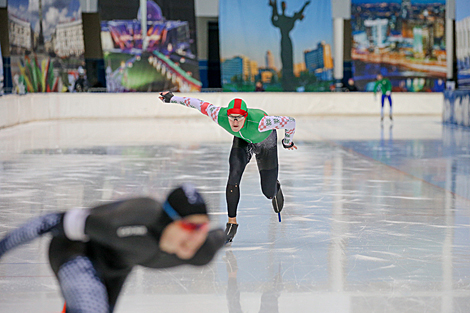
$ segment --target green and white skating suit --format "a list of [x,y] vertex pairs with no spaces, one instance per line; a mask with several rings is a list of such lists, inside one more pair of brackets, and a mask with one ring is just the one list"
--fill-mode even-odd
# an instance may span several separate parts
[[389,79],[384,78],[375,82],[373,91],[375,95],[377,91],[379,91],[384,95],[389,96],[391,93],[392,89],[392,85]]
[[283,141],[285,145],[291,145],[295,131],[295,118],[284,116],[268,116],[264,111],[257,109],[247,109],[248,113],[243,128],[237,132],[232,132],[229,122],[227,112],[227,108],[219,107],[199,99],[194,98],[173,96],[170,101],[170,103],[176,103],[199,110],[200,112],[209,117],[215,122],[217,123],[229,133],[250,143],[259,143],[266,139],[271,134],[270,130],[277,129],[285,129],[285,137]]

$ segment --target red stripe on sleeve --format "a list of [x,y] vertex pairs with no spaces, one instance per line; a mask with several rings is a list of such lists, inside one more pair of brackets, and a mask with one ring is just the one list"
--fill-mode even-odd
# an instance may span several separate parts
[[206,102],[204,102],[201,106],[201,112],[207,116],[208,116],[207,110],[207,106],[208,107],[210,103]]

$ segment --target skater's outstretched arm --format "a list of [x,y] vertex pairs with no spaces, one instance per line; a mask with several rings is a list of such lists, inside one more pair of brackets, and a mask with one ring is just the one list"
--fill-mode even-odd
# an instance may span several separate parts
[[203,114],[211,118],[216,124],[218,120],[218,115],[221,108],[212,104],[196,98],[186,97],[181,97],[175,96],[170,92],[162,92],[159,97],[163,102],[168,103],[175,103],[179,104],[199,110]]
[[377,93],[378,89],[380,92],[380,81],[376,81],[374,85],[373,91],[374,99],[375,101],[377,98]]
[[381,81],[376,81],[374,85],[373,90],[374,96],[376,96],[376,92],[377,93],[380,82]]
[[282,141],[284,148],[291,150],[297,149],[293,141],[293,137],[295,133],[295,128],[296,124],[294,118],[286,116],[264,116],[260,121],[258,128],[259,131],[262,132],[268,131],[274,129],[285,129],[285,136]]
[[28,222],[20,227],[12,231],[5,236],[0,242],[0,258],[8,251],[18,246],[29,242],[55,229],[59,230],[61,228],[61,224],[63,213],[52,213],[50,214],[44,215],[33,219]]

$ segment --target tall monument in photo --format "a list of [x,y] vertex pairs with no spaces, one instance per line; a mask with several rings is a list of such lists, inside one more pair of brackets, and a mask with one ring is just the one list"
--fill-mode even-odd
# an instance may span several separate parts
[[271,21],[273,26],[279,28],[281,35],[281,51],[282,73],[282,87],[284,91],[295,91],[295,86],[293,83],[294,77],[293,54],[293,45],[289,34],[294,27],[297,20],[301,20],[304,18],[303,11],[310,2],[309,0],[304,4],[300,11],[295,13],[294,15],[290,17],[285,14],[286,6],[286,1],[281,2],[282,13],[278,14],[277,0],[270,0],[269,4],[272,8],[272,12]]

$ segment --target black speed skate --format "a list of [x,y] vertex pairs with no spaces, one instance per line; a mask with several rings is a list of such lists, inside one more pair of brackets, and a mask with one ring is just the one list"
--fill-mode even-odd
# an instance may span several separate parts
[[283,195],[279,181],[277,183],[277,194],[273,197],[272,202],[273,208],[275,213],[279,213],[282,211],[284,203],[284,199]]
[[226,244],[232,241],[237,232],[238,224],[228,223],[227,222],[225,231],[226,237]]

